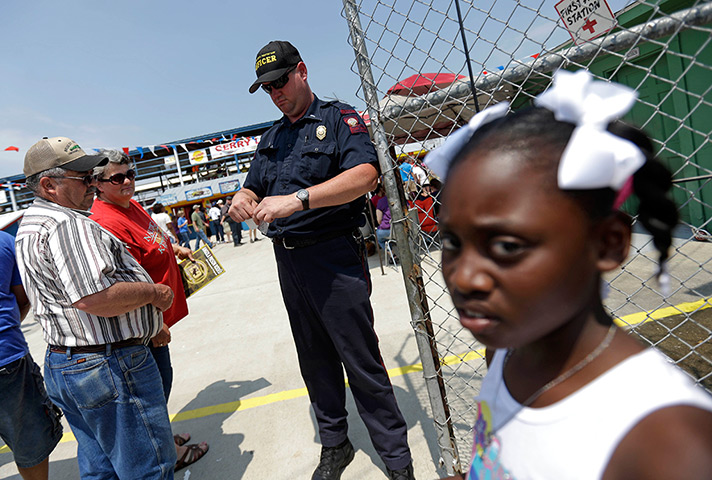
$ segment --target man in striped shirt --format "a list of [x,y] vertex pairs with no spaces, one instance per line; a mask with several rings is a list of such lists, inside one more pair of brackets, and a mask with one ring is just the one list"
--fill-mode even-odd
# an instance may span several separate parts
[[24,168],[28,186],[37,197],[25,214],[16,237],[18,265],[36,320],[40,323],[49,346],[44,365],[45,380],[49,397],[62,408],[78,442],[78,462],[82,478],[133,478],[172,479],[176,456],[160,375],[146,344],[162,328],[162,312],[172,304],[173,291],[165,285],[155,284],[120,241],[89,218],[95,190],[92,169],[106,161],[104,157],[86,155],[76,143],[64,136],[40,140],[27,151]]

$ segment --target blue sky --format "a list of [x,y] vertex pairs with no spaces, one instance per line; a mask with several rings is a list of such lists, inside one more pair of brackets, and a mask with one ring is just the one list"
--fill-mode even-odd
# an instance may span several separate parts
[[[263,91],[250,95],[247,89],[254,79],[254,61],[257,50],[273,39],[289,40],[297,46],[310,71],[310,85],[321,97],[334,97],[365,107],[356,97],[360,79],[350,70],[355,56],[347,41],[349,32],[338,0],[280,1],[258,2],[107,0],[1,0],[0,54],[0,177],[21,173],[25,150],[43,136],[70,136],[86,149],[102,147],[118,148],[159,144],[173,140],[276,119],[281,115]],[[20,152],[4,152],[9,145],[19,146]]]
[[[0,178],[21,173],[25,151],[43,136],[68,136],[87,149],[103,147],[116,148],[155,145],[188,137],[273,120],[281,116],[266,94],[260,91],[251,96],[247,89],[254,79],[254,61],[257,50],[273,39],[290,40],[299,50],[309,69],[310,86],[321,98],[337,98],[364,110],[358,76],[352,71],[355,56],[348,42],[348,25],[341,15],[342,1],[334,0],[247,2],[139,0],[1,0],[0,5]],[[416,72],[437,71],[446,63],[446,70],[462,74],[466,73],[454,19],[456,15],[452,1],[434,0],[432,9],[408,0],[391,0],[401,12],[410,11],[411,18],[392,14],[386,6],[363,0],[362,24],[367,28],[371,14],[377,21],[388,21],[390,31],[400,31],[401,38],[380,37],[387,48],[378,50],[372,42],[367,45],[376,65],[373,72],[382,94],[395,82]],[[513,39],[511,34],[501,37],[499,47],[470,35],[475,73],[505,63],[509,56],[525,58],[540,47]],[[486,15],[470,10],[465,22],[472,31],[494,30],[489,34],[496,38],[503,26],[495,22],[482,27]],[[557,17],[552,4],[538,0],[519,0],[518,22],[531,22],[521,4],[537,4],[548,17]],[[526,27],[551,43],[551,21]],[[514,0],[497,0],[495,13],[507,18],[507,4],[515,5]],[[456,47],[431,36],[434,31],[453,40]],[[567,33],[558,29],[554,45],[569,38]],[[495,8],[492,0],[474,2],[484,9]],[[615,11],[631,0],[611,0]],[[380,36],[377,24],[370,24],[369,36]],[[19,147],[20,152],[4,152],[10,145]],[[460,0],[465,12],[468,0]]]

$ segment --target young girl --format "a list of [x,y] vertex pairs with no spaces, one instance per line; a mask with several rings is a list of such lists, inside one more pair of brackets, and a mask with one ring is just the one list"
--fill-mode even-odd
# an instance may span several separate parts
[[651,141],[639,131],[615,121],[635,103],[635,93],[623,86],[594,81],[588,72],[558,72],[552,88],[535,100],[535,107],[504,116],[508,106],[500,104],[481,113],[427,159],[428,166],[445,179],[440,220],[443,274],[462,325],[486,346],[489,369],[478,396],[472,462],[467,479],[633,479],[710,478],[712,474],[712,398],[654,349],[646,348],[615,326],[603,306],[600,292],[601,274],[617,268],[627,257],[631,232],[630,218],[616,210],[630,189],[640,198],[639,220],[650,231],[664,263],[677,217],[675,206],[666,196],[671,184],[670,173],[653,158]]

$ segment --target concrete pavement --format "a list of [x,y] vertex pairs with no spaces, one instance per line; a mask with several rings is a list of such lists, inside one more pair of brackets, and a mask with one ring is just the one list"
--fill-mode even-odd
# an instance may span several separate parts
[[[208,441],[211,449],[203,459],[176,474],[176,479],[264,479],[271,478],[310,479],[321,451],[315,422],[298,368],[296,354],[280,292],[271,241],[264,239],[235,248],[230,244],[217,245],[214,251],[227,272],[188,299],[190,314],[172,328],[171,352],[174,370],[174,383],[168,407],[175,433],[190,432],[193,441]],[[420,363],[407,305],[401,272],[389,267],[382,276],[376,256],[370,258],[374,290],[372,299],[384,362],[390,372],[396,395],[409,427],[409,438],[417,477],[421,479],[441,478],[445,472],[435,468],[439,456],[422,373],[417,369],[400,368]],[[357,451],[353,463],[344,471],[343,480],[386,479],[385,469],[372,445],[348,392],[349,436]],[[50,457],[50,479],[79,479],[76,457],[76,444],[65,421],[66,436]],[[33,356],[41,367],[46,347],[39,325],[30,317],[22,325]],[[5,446],[0,452],[0,478],[21,480]]]

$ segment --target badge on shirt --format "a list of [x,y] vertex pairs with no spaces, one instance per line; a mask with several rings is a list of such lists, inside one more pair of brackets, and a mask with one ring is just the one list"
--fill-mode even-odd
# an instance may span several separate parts
[[317,139],[321,141],[322,139],[323,141],[326,136],[327,130],[325,126],[323,125],[319,125],[316,130],[316,135]]

